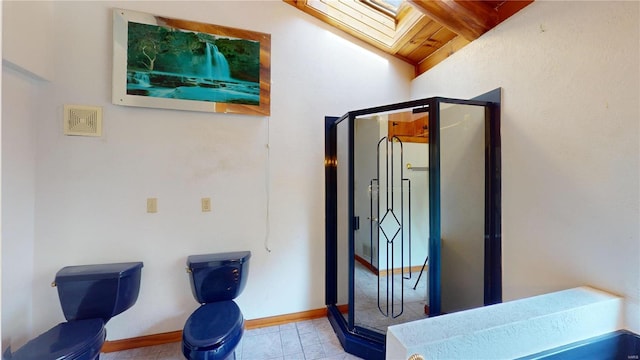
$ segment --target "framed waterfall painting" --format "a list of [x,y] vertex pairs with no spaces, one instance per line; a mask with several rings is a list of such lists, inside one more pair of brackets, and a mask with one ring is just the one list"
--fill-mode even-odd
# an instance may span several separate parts
[[266,116],[270,115],[270,56],[271,38],[268,34],[184,20],[173,19],[129,10],[113,9],[113,76],[112,103],[119,105],[157,108]]

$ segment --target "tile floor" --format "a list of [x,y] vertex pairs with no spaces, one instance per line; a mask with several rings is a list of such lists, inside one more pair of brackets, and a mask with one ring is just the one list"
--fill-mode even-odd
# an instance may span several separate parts
[[[247,330],[236,350],[236,360],[351,360],[360,358],[344,352],[327,318],[316,319],[276,326]],[[412,274],[412,279],[402,282],[400,276],[393,276],[399,288],[405,286],[403,315],[396,318],[386,317],[380,313],[377,303],[378,281],[383,281],[356,262],[356,275],[358,282],[356,289],[356,320],[359,326],[367,327],[376,331],[385,332],[388,325],[424,318],[424,305],[426,301],[426,272],[422,277],[415,290],[413,289],[418,273]],[[127,359],[150,360],[177,360],[184,359],[181,350],[181,344],[180,342],[102,354],[100,360],[120,360]],[[396,305],[399,299],[396,293]]]
[[[345,352],[338,340],[327,318],[321,318],[276,326],[247,330],[236,350],[236,360],[269,360],[273,359],[286,360],[350,360],[359,358]],[[145,360],[157,360],[184,359],[181,350],[180,342],[102,354],[99,359],[106,360],[136,359]]]

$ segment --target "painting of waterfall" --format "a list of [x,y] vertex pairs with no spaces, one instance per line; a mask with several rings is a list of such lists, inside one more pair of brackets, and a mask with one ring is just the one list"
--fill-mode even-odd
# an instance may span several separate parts
[[167,18],[126,10],[114,9],[114,67],[113,100],[114,104],[174,109],[262,115],[269,115],[270,67],[270,35],[214,25]]

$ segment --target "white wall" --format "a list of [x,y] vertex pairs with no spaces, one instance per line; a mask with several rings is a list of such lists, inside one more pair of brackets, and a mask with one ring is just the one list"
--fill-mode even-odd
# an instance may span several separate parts
[[10,32],[12,36],[3,36],[3,59],[13,64],[19,64],[22,69],[41,79],[52,80],[54,76],[53,63],[44,59],[42,55],[50,55],[53,51],[54,42],[52,40],[53,0],[42,0],[40,1],[2,1],[3,14],[2,22],[4,35]]
[[[414,167],[428,167],[429,151],[427,143],[416,143],[406,142],[403,144],[404,172],[404,177],[410,180],[411,190],[411,228],[412,250],[410,263],[412,268],[421,267],[424,263],[425,259],[428,255],[429,234],[430,230],[429,225],[429,171],[424,169],[416,170],[407,170],[407,164],[411,164]],[[421,279],[426,280],[426,272]]]
[[639,214],[639,121],[640,117],[639,2],[540,2],[534,3],[412,82],[412,98],[440,96],[469,98],[498,87],[503,87],[502,118],[502,179],[503,269],[504,301],[582,285],[589,285],[626,296],[626,325],[636,332],[640,331],[640,240],[638,222]]
[[[2,205],[2,191],[0,186],[0,270],[2,266],[2,215],[3,213],[1,203]],[[1,103],[0,106],[0,185],[2,184],[2,126]],[[1,322],[2,322],[1,309],[0,311],[0,352],[3,348],[2,343],[2,329]],[[0,273],[0,309],[2,308],[2,281],[1,270]],[[2,39],[0,36],[0,58],[3,52],[2,47]],[[0,75],[0,97],[2,94],[2,78]],[[2,19],[3,10],[1,5],[0,8],[0,19]]]
[[[63,320],[55,290],[49,286],[57,270],[65,265],[141,260],[144,264],[141,292],[136,306],[108,322],[108,339],[112,340],[181,329],[187,316],[198,306],[191,295],[184,267],[186,255],[237,250],[253,251],[248,284],[238,301],[247,320],[324,307],[324,115],[340,115],[352,109],[407,100],[413,68],[362,44],[357,45],[337,35],[336,31],[282,2],[269,1],[189,2],[53,2],[53,55],[42,60],[53,63],[55,81],[38,85],[39,97],[18,94],[16,101],[27,101],[39,115],[26,139],[35,139],[35,186],[35,225],[33,247],[33,274],[18,281],[33,298],[33,331],[26,336],[32,336]],[[114,106],[111,102],[111,8],[115,7],[257,31],[271,34],[271,114],[269,118]],[[62,135],[62,108],[64,104],[96,105],[104,108],[103,136],[99,138],[69,137]],[[26,329],[14,325],[2,333],[6,339],[24,338]],[[146,197],[158,197],[158,214],[145,214]],[[200,197],[212,197],[212,213],[200,213]],[[16,125],[2,130],[7,137],[27,125]],[[3,246],[10,248],[22,240],[4,239]],[[28,250],[13,251],[18,258],[28,255]],[[4,95],[3,104],[13,106],[13,99]],[[17,206],[3,201],[3,210]],[[19,292],[6,294],[10,303]],[[14,156],[3,151],[4,157],[14,161]],[[4,36],[20,36],[16,32],[5,32]],[[25,110],[19,117],[30,116]],[[28,83],[28,78],[14,81]],[[10,270],[3,265],[3,275]]]
[[42,97],[43,79],[49,79],[53,77],[51,62],[47,61],[51,56],[52,3],[48,1],[32,2],[3,1],[2,6],[3,34],[8,34],[8,28],[14,36],[3,36],[2,47],[3,60],[2,73],[2,139],[0,148],[2,163],[0,224],[2,240],[1,254],[2,276],[2,310],[1,315],[2,351],[10,344],[14,347],[27,341],[31,334],[33,317],[32,304],[33,291],[31,286],[34,276],[35,190],[36,166],[36,137],[35,128],[39,110],[36,105]]
[[31,331],[32,315],[32,290],[30,286],[33,280],[35,188],[36,156],[35,145],[35,117],[33,105],[40,84],[25,74],[3,65],[3,101],[12,105],[2,107],[2,215],[1,219],[2,239],[2,284],[2,328],[8,342],[15,341],[19,343],[27,340]]

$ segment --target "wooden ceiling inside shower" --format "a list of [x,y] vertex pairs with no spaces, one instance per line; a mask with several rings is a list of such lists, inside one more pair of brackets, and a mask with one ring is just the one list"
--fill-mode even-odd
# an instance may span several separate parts
[[388,139],[392,142],[394,137],[396,137],[403,142],[428,143],[429,137],[428,125],[429,123],[428,113],[414,113],[411,111],[405,111],[407,112],[393,113],[388,115]]

